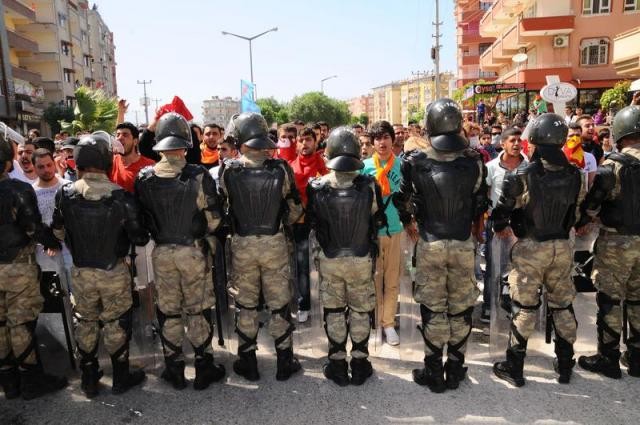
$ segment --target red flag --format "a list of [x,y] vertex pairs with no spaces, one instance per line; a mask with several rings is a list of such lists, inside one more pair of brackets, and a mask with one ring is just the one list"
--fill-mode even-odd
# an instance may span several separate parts
[[163,115],[168,112],[175,112],[183,116],[187,121],[191,121],[193,118],[193,116],[184,103],[180,97],[176,96],[175,95],[171,103],[161,106],[156,112],[156,120],[160,118]]

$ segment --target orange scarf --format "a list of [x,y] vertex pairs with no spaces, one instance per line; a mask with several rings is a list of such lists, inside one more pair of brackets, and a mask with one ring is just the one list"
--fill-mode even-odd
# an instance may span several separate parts
[[580,136],[574,135],[569,138],[563,147],[563,151],[568,160],[572,163],[576,165],[581,168],[585,168],[584,152],[582,147],[581,138]]
[[388,174],[393,167],[395,160],[395,156],[392,154],[384,167],[381,166],[381,162],[379,156],[377,152],[375,152],[372,157],[376,171],[376,179],[381,186],[382,194],[384,197],[391,195],[391,188],[390,183],[388,178]]
[[201,152],[201,160],[202,164],[212,164],[217,162],[219,158],[219,154],[217,150],[211,149],[203,142],[200,144]]

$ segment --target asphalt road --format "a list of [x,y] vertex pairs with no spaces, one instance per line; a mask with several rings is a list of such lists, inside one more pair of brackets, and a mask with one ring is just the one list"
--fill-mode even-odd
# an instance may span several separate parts
[[[0,399],[0,424],[243,424],[385,424],[389,423],[412,424],[452,423],[479,424],[640,424],[640,381],[625,374],[617,381],[606,379],[576,368],[571,385],[558,385],[552,367],[552,346],[544,346],[539,335],[531,342],[532,350],[526,361],[527,384],[522,388],[516,389],[492,376],[491,365],[499,357],[490,355],[489,340],[476,320],[467,355],[468,377],[457,391],[434,394],[412,382],[411,369],[420,366],[421,353],[418,339],[411,341],[411,331],[401,329],[401,348],[370,345],[375,375],[364,386],[340,388],[322,377],[324,342],[321,329],[310,324],[301,326],[295,337],[297,354],[305,371],[286,382],[275,381],[275,361],[268,332],[263,328],[260,339],[259,363],[262,379],[256,384],[247,382],[231,372],[223,382],[212,385],[208,390],[196,392],[191,388],[177,392],[159,379],[162,364],[160,355],[147,366],[148,378],[144,385],[121,396],[111,396],[109,374],[103,378],[104,390],[98,398],[88,401],[80,392],[78,374],[71,375],[71,385],[63,391],[29,402]],[[595,351],[595,304],[593,294],[580,295],[575,303],[580,324],[576,356]],[[216,346],[216,357],[230,371],[233,356]],[[194,372],[189,366],[187,373],[192,379]],[[234,351],[234,343],[228,343],[228,348]]]

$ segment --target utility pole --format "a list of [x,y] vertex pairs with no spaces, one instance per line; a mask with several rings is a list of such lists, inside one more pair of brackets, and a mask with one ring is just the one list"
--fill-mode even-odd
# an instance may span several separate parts
[[163,99],[158,98],[154,99],[151,100],[155,102],[155,107],[156,105],[155,111],[157,111],[159,106],[158,107],[159,102]]
[[435,96],[436,100],[440,98],[440,72],[439,65],[440,57],[439,53],[441,45],[440,44],[440,27],[443,23],[439,20],[439,0],[435,0],[435,22],[432,23],[435,27],[435,35],[433,36],[435,39],[435,45],[431,51],[431,58],[433,59],[434,63],[435,79],[434,77],[435,89]]
[[136,126],[139,126],[138,111],[138,110],[133,111],[135,112],[135,116],[136,118],[135,117],[136,122]]
[[144,104],[143,104],[145,112],[146,125],[148,126],[149,124],[148,107],[148,103],[149,99],[147,98],[146,85],[152,83],[152,79],[148,81],[146,80],[141,81],[137,80],[137,84],[141,84],[143,85],[144,99]]

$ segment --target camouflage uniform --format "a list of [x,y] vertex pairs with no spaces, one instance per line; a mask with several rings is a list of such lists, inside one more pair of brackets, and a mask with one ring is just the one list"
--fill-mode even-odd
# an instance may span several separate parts
[[36,352],[37,346],[34,333],[37,319],[43,305],[39,282],[39,271],[35,259],[35,240],[50,248],[60,250],[60,246],[48,229],[43,226],[34,190],[30,185],[8,178],[5,172],[7,163],[11,160],[13,153],[10,142],[0,137],[0,232],[2,240],[0,244],[0,384],[4,389],[6,399],[18,397],[21,393],[24,399],[30,399],[66,386],[66,379],[55,378],[44,374]]
[[[185,362],[182,348],[185,335],[185,324],[187,329],[186,337],[194,348],[197,374],[194,388],[203,389],[224,376],[224,368],[213,365],[213,349],[211,343],[213,333],[212,308],[215,304],[212,280],[211,259],[210,253],[215,253],[215,241],[213,233],[220,223],[219,208],[215,183],[203,167],[186,164],[185,158],[163,155],[160,162],[141,171],[136,184],[136,193],[142,205],[148,228],[156,244],[152,254],[157,302],[157,313],[161,331],[166,368],[162,376],[177,389],[185,388],[184,372]],[[173,207],[162,202],[182,202],[183,213],[175,215],[166,214],[166,210]],[[215,377],[211,379],[204,379],[209,370]],[[192,234],[192,229],[198,229],[196,234]]]
[[[149,239],[147,232],[142,229],[138,210],[133,197],[108,179],[107,174],[85,172],[80,180],[63,186],[57,193],[52,226],[58,239],[65,239],[75,261],[70,271],[73,281],[74,313],[77,318],[75,336],[81,359],[80,364],[83,374],[82,388],[88,397],[97,396],[100,376],[97,354],[101,327],[105,348],[110,356],[114,367],[113,393],[125,392],[133,381],[141,382],[144,377],[143,371],[134,371],[135,380],[129,374],[129,343],[131,338],[133,317],[131,279],[124,261],[132,242],[143,246]],[[90,210],[95,214],[86,214]]]
[[[598,331],[598,355],[579,358],[580,365],[584,368],[614,378],[619,378],[621,374],[619,366],[620,352],[620,339],[623,328],[622,317],[624,311],[629,327],[629,337],[625,342],[628,350],[623,360],[629,367],[629,375],[640,376],[640,237],[637,223],[634,230],[627,221],[627,217],[638,222],[638,209],[630,211],[620,211],[616,204],[620,205],[624,197],[635,197],[638,204],[637,186],[623,190],[622,175],[623,162],[614,159],[616,155],[625,155],[640,161],[640,145],[636,144],[625,148],[604,161],[594,181],[593,187],[583,205],[587,214],[591,216],[599,215],[602,222],[602,226],[595,250],[594,270],[592,276],[597,292],[596,300],[598,305],[597,323]],[[640,175],[638,171],[640,165],[635,164],[635,183]],[[599,193],[601,198],[594,202]]]
[[[414,300],[420,304],[422,323],[421,331],[425,342],[425,362],[427,370],[432,370],[434,376],[439,376],[442,368],[441,360],[444,347],[447,346],[447,384],[450,389],[455,389],[467,370],[463,367],[467,341],[471,331],[471,314],[479,292],[474,275],[475,246],[471,233],[472,222],[482,215],[487,207],[486,170],[479,155],[468,148],[446,153],[430,147],[425,150],[409,153],[403,161],[403,181],[400,192],[394,198],[402,220],[407,226],[413,213],[418,221],[420,236],[416,249],[416,278],[414,292]],[[444,391],[444,387],[438,379],[435,386],[427,383],[434,392]],[[424,380],[419,377],[423,371],[415,370],[413,379],[424,386]],[[437,193],[441,193],[453,199],[439,199]],[[448,180],[438,180],[442,175],[449,176]],[[442,172],[433,171],[439,167],[443,168]],[[435,190],[433,185],[438,187],[437,192],[429,192]],[[420,183],[421,190],[414,189]],[[431,234],[439,229],[440,234]],[[462,168],[456,168],[456,164],[461,164]],[[446,185],[457,184],[452,188]],[[445,218],[441,213],[450,215]]]
[[[291,334],[293,330],[289,308],[289,304],[293,295],[290,283],[289,254],[287,242],[281,224],[290,225],[296,222],[302,214],[302,208],[290,167],[283,161],[271,159],[264,150],[250,150],[242,155],[238,160],[226,160],[220,179],[220,189],[226,199],[234,233],[231,239],[231,277],[229,293],[234,297],[236,309],[236,331],[239,337],[238,352],[242,359],[249,359],[247,364],[254,364],[258,327],[258,314],[257,310],[261,290],[272,315],[269,324],[269,331],[275,342],[276,349],[281,353],[288,353],[292,356],[292,345]],[[283,172],[284,178],[282,184],[281,193],[268,192],[269,199],[264,199],[264,203],[273,203],[284,215],[281,223],[266,223],[267,226],[275,226],[275,234],[252,234],[251,230],[245,237],[238,234],[238,227],[253,224],[245,222],[251,218],[235,218],[245,210],[257,207],[242,204],[230,194],[230,185],[241,181],[236,172],[242,170],[263,169],[268,166],[274,172]],[[253,367],[249,377],[253,380],[259,379],[259,375]],[[254,191],[254,188],[238,189],[238,191]],[[271,200],[272,194],[280,198]]]

